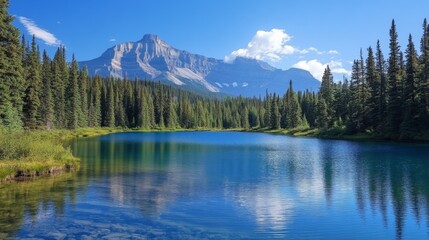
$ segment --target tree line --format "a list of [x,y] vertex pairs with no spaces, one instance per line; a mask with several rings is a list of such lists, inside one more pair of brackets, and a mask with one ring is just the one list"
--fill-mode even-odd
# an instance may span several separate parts
[[59,46],[52,60],[45,51],[41,53],[34,37],[28,42],[12,24],[13,17],[7,13],[8,0],[0,0],[0,58],[0,123],[3,127],[11,129],[40,129],[94,127],[118,127],[151,129],[156,128],[214,128],[219,129],[242,128],[288,129],[301,128],[340,129],[348,134],[369,133],[394,139],[411,139],[428,133],[429,113],[429,26],[424,19],[419,56],[410,34],[405,54],[400,49],[395,23],[393,20],[390,31],[389,55],[386,61],[378,40],[375,48],[368,47],[365,58],[362,50],[358,59],[354,61],[350,80],[345,78],[339,82],[334,82],[330,67],[326,67],[319,92],[304,91],[296,92],[291,79],[284,95],[266,93],[264,97],[253,98],[235,97],[211,98],[159,83],[141,80],[117,79],[89,75],[85,67],[80,66],[73,55],[71,62],[66,62],[66,49]]
[[389,54],[386,61],[379,41],[377,41],[375,51],[371,46],[367,48],[365,59],[361,50],[359,59],[354,60],[352,68],[351,79],[337,83],[333,83],[329,68],[325,70],[318,98],[319,119],[324,115],[323,121],[315,124],[319,127],[327,127],[342,126],[350,134],[362,133],[366,132],[378,136],[391,139],[415,139],[428,137],[429,121],[429,26],[425,18],[423,22],[423,32],[420,42],[420,55],[418,54],[411,35],[409,35],[405,53],[401,51],[395,22],[393,19],[390,30]]

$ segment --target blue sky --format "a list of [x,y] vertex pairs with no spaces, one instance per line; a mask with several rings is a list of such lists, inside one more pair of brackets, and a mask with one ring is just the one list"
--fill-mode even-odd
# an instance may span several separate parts
[[359,49],[374,45],[379,38],[387,57],[388,34],[392,18],[396,20],[401,47],[405,48],[409,32],[413,35],[415,43],[419,44],[422,31],[422,20],[429,17],[429,1],[425,0],[404,1],[400,0],[323,0],[302,1],[278,0],[248,0],[244,1],[226,0],[158,0],[154,1],[138,0],[42,0],[35,1],[21,0],[11,0],[9,11],[16,18],[14,25],[29,37],[35,33],[42,49],[47,49],[51,56],[59,44],[64,44],[70,57],[73,52],[78,60],[89,60],[97,57],[108,48],[118,43],[139,40],[146,33],[157,34],[165,41],[174,47],[207,56],[231,61],[237,56],[243,56],[265,60],[275,67],[286,69],[294,66],[307,69],[319,79],[326,63],[331,65],[337,79],[351,70],[350,62],[359,56]]

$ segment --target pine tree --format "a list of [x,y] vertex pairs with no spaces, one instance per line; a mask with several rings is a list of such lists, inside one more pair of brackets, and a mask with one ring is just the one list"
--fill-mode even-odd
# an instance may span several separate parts
[[43,54],[42,70],[41,75],[42,84],[41,95],[41,106],[42,126],[47,130],[54,128],[53,124],[55,120],[54,109],[54,99],[53,99],[51,82],[52,76],[52,62],[48,55],[46,51],[44,51]]
[[362,89],[363,81],[361,73],[361,68],[360,70],[361,65],[358,60],[355,60],[352,66],[352,71],[350,88],[351,94],[351,100],[349,114],[350,112],[350,117],[349,121],[347,125],[348,129],[351,133],[355,133],[360,132],[364,130],[364,105]]
[[249,126],[251,128],[256,128],[260,126],[260,123],[259,116],[257,108],[253,106],[249,112],[248,114]]
[[152,126],[150,126],[149,118],[148,103],[147,96],[146,96],[144,88],[141,88],[140,91],[138,100],[139,98],[141,102],[140,106],[142,107],[139,110],[141,116],[140,119],[141,119],[138,124],[137,126],[142,128],[144,129],[148,129]]
[[7,11],[9,4],[9,0],[0,0],[0,79],[0,125],[6,126],[11,129],[18,129],[22,126],[21,117],[22,119],[23,98],[25,90],[25,81],[23,77],[22,60],[22,51],[19,38],[19,30],[12,25],[13,18]]
[[406,75],[403,92],[403,100],[404,98],[402,114],[403,112],[403,121],[401,124],[400,134],[402,139],[410,139],[415,136],[418,131],[417,127],[418,125],[418,117],[419,111],[418,107],[419,97],[418,91],[419,75],[419,63],[418,58],[411,35],[409,35],[408,43],[406,53]]
[[285,106],[286,105],[287,106],[285,110],[286,110],[286,115],[285,113],[286,119],[286,128],[295,128],[299,126],[302,122],[301,113],[302,115],[301,107],[298,100],[298,97],[296,93],[293,89],[293,84],[291,79],[290,81],[289,87],[286,94]]
[[164,128],[164,109],[163,111],[164,103],[164,98],[163,87],[160,82],[158,82],[154,98],[155,122],[160,128]]
[[347,78],[343,77],[343,79],[338,85],[336,88],[334,98],[335,99],[334,104],[335,108],[336,116],[337,117],[342,119],[342,121],[347,122],[349,121],[349,105],[351,101],[351,97],[349,80]]
[[390,47],[388,70],[388,99],[387,114],[388,134],[393,136],[397,136],[399,132],[399,128],[401,123],[402,114],[401,110],[402,101],[401,97],[402,93],[402,81],[401,60],[401,56],[400,47],[398,41],[398,35],[396,31],[396,26],[394,20],[392,20],[392,25],[390,31],[390,40],[389,49]]
[[24,119],[25,126],[31,129],[35,129],[41,122],[41,116],[40,107],[41,103],[40,99],[41,91],[41,69],[40,56],[38,48],[34,36],[33,36],[31,45],[31,49],[26,59],[27,63],[26,77],[27,87],[25,92],[24,103],[24,109],[23,107],[24,115]]
[[250,128],[249,117],[249,111],[247,107],[248,106],[245,106],[240,109],[242,109],[240,113],[241,119],[241,127],[245,129],[249,129]]
[[101,88],[102,81],[99,77],[95,77],[90,80],[89,102],[88,119],[89,117],[89,127],[101,127],[102,120],[101,105],[101,97],[102,93]]
[[222,112],[221,104],[219,100],[215,99],[215,110],[214,114],[215,120],[215,128],[220,129],[223,127],[222,122],[223,115]]
[[374,95],[378,96],[378,100],[376,103],[378,112],[376,113],[376,117],[372,120],[375,122],[374,127],[378,130],[376,131],[382,132],[385,127],[386,120],[385,119],[387,112],[387,80],[385,62],[384,58],[379,41],[377,41],[376,58],[376,69],[375,67],[376,75],[376,82],[380,83],[377,93],[374,93]]
[[148,125],[150,128],[154,128],[156,124],[155,123],[155,112],[154,101],[152,95],[148,89],[147,88],[145,95],[147,97],[147,101],[148,109],[147,107],[148,117]]
[[80,109],[81,111],[81,101],[79,91],[78,81],[79,71],[78,64],[73,54],[71,66],[69,72],[69,79],[68,84],[65,91],[66,97],[66,112],[67,126],[71,129],[75,129],[79,127],[79,117],[81,114]]
[[[174,125],[174,117],[172,100],[170,91],[167,91],[166,95],[165,93],[165,97],[163,103],[163,112],[164,126],[168,128],[172,128]],[[203,119],[202,115],[201,117],[200,115],[200,119]]]
[[330,66],[327,66],[322,77],[322,81],[319,93],[323,99],[324,99],[327,106],[328,116],[327,122],[328,126],[331,126],[333,121],[332,122],[333,119],[335,114],[333,105],[334,99],[334,87],[333,76],[329,67]]
[[365,120],[366,124],[365,128],[375,129],[378,123],[378,113],[380,112],[379,108],[379,104],[380,80],[377,75],[374,55],[371,46],[368,49],[368,56],[366,60],[365,91],[366,99],[365,104],[367,108],[365,111],[366,115]]
[[81,100],[79,108],[80,108],[79,115],[79,127],[87,127],[88,125],[89,106],[88,101],[88,92],[89,82],[88,71],[86,67],[86,65],[79,73],[78,81],[80,100]]
[[105,110],[105,126],[108,127],[114,127],[115,125],[115,112],[114,105],[115,103],[114,94],[113,79],[109,79],[107,83],[106,93]]
[[333,82],[333,77],[330,69],[329,66],[327,66],[324,71],[324,73],[322,77],[322,81],[319,93],[323,99],[325,99],[327,105],[329,106],[333,103],[334,97],[333,87],[334,83]]
[[[125,124],[130,127],[135,127],[138,116],[139,115],[136,109],[136,108],[140,102],[135,99],[136,98],[135,94],[136,92],[133,88],[138,88],[137,84],[139,84],[139,81],[134,81],[134,83],[127,79],[126,79],[122,81],[123,86],[121,96],[122,94],[122,104],[125,116]],[[120,89],[117,90],[120,91]]]
[[67,122],[65,110],[66,98],[65,93],[65,89],[68,83],[68,69],[65,58],[65,48],[58,48],[55,54],[53,61],[53,70],[52,83],[51,81],[54,102],[55,104],[54,108],[55,116],[55,120],[56,120],[54,125],[59,128],[63,128],[67,127]]
[[[125,110],[124,101],[125,97],[121,94],[125,93],[119,88],[121,88],[120,83],[125,83],[125,81],[121,82],[116,81],[113,88],[114,90],[113,95],[114,93],[114,104],[115,126],[124,127],[129,126],[131,126],[126,124],[125,115]],[[131,119],[133,118],[132,116]]]
[[271,97],[267,90],[266,92],[266,95],[264,101],[265,104],[264,105],[265,112],[264,117],[264,126],[267,127],[271,127]]
[[427,124],[429,121],[429,25],[426,19],[424,19],[423,26],[423,35],[421,41],[421,55],[420,60],[421,68],[420,80],[418,86],[418,93],[420,97],[419,104],[419,116],[418,120],[419,124],[419,128],[426,132],[429,128],[429,125]]
[[317,102],[316,111],[316,116],[315,123],[316,127],[321,128],[327,128],[328,126],[329,117],[328,114],[328,107],[324,98],[320,95],[319,94],[319,98]]
[[281,116],[279,110],[279,100],[278,96],[275,95],[277,94],[274,94],[272,99],[271,106],[271,115],[270,119],[271,125],[269,126],[273,129],[280,129],[280,120]]

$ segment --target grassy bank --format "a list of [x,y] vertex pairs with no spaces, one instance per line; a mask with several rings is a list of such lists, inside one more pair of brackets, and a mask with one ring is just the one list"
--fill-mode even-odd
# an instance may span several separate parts
[[63,143],[68,140],[78,137],[87,137],[101,135],[126,130],[122,129],[95,128],[84,128],[86,129],[70,130],[34,131],[9,131],[4,129],[0,129],[0,182],[4,182],[10,180],[35,177],[36,176],[47,175],[79,168],[79,159],[73,156],[70,148],[65,148]]
[[69,149],[64,148],[60,142],[46,137],[46,134],[41,134],[38,132],[24,132],[26,131],[14,132],[2,131],[0,137],[0,181],[26,177],[30,177],[42,175],[50,174],[67,169],[77,168],[79,165],[79,160],[74,157]]

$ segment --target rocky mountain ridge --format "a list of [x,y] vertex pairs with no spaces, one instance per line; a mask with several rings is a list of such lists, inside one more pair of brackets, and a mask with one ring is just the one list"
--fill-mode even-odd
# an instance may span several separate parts
[[88,61],[80,62],[80,67],[87,66],[90,75],[108,76],[121,79],[143,79],[160,81],[169,84],[181,86],[190,89],[215,93],[219,92],[232,95],[241,95],[251,97],[264,95],[266,90],[283,94],[286,90],[291,79],[296,90],[308,90],[317,91],[320,84],[308,71],[294,68],[287,70],[276,69],[265,62],[252,59],[238,58],[232,63],[226,63],[222,60],[207,57],[174,48],[155,35],[147,34],[139,41],[118,44],[107,50],[98,58]]

